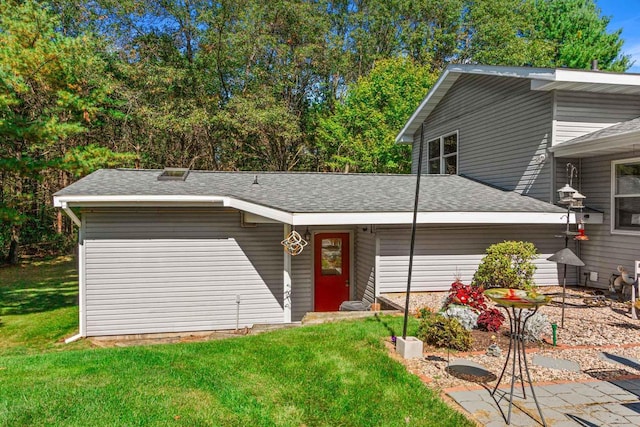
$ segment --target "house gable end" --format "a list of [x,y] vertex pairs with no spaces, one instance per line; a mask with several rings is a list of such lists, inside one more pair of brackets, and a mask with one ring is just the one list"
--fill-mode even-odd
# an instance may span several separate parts
[[[501,188],[545,200],[551,200],[551,165],[546,152],[551,143],[553,94],[545,91],[531,91],[529,79],[473,74],[462,74],[425,120],[424,141],[455,131],[459,132],[458,149],[458,174]],[[416,173],[420,136],[420,130],[414,134],[412,169]]]

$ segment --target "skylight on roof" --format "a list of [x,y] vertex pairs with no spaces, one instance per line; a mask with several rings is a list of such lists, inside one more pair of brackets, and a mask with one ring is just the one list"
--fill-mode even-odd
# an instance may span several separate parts
[[189,168],[165,168],[161,174],[156,178],[160,181],[172,180],[179,181],[185,181],[189,173]]

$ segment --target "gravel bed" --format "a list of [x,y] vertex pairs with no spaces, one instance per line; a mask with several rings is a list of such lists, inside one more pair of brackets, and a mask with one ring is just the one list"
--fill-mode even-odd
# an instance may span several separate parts
[[[640,361],[640,320],[632,320],[625,304],[607,300],[608,305],[600,307],[593,306],[584,300],[590,296],[583,288],[568,288],[565,309],[564,328],[560,328],[562,292],[562,287],[544,287],[540,291],[545,294],[555,294],[551,303],[540,308],[540,312],[546,315],[550,322],[558,324],[557,337],[558,347],[544,347],[527,354],[533,382],[552,381],[569,381],[595,379],[607,380],[632,375],[640,376],[640,366],[633,361]],[[449,374],[447,370],[449,363],[461,358],[478,363],[494,374],[499,375],[505,360],[507,348],[502,348],[503,354],[499,357],[494,357],[483,354],[449,352],[442,350],[426,353],[423,359],[407,361],[407,365],[412,371],[430,379],[432,384],[439,388],[445,388],[474,385],[470,381],[458,378]],[[435,310],[439,310],[447,292],[431,292],[429,293],[412,293],[410,300],[410,310],[414,312],[421,307],[427,306]],[[575,372],[568,370],[546,368],[532,364],[533,354],[572,361],[579,364],[581,371]],[[404,306],[405,293],[384,294],[391,302]],[[631,360],[625,364],[613,362],[602,357],[603,352]],[[510,378],[506,372],[502,384],[509,384]],[[547,335],[551,337],[550,327]],[[487,385],[495,384],[495,380]]]

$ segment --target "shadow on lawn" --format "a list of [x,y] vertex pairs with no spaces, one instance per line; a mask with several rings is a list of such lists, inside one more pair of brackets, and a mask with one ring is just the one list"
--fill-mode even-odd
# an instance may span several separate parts
[[58,267],[31,281],[27,278],[7,283],[0,283],[0,315],[11,315],[44,312],[78,304],[78,289],[76,272],[74,268],[62,268]]
[[392,338],[392,339],[397,336],[396,330],[389,323],[382,319],[378,313],[375,314],[375,319],[383,325],[387,330]]

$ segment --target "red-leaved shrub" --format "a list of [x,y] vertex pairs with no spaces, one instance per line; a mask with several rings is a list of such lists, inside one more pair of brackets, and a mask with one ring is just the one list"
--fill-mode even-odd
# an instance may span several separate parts
[[495,308],[491,308],[484,311],[479,315],[477,322],[479,328],[487,331],[494,332],[498,331],[500,327],[503,323],[505,319],[505,317],[500,310]]
[[480,312],[481,312],[487,309],[487,305],[485,299],[482,288],[469,285],[466,285],[459,281],[455,281],[451,286],[445,305],[445,309],[451,304],[455,304],[468,306]]

